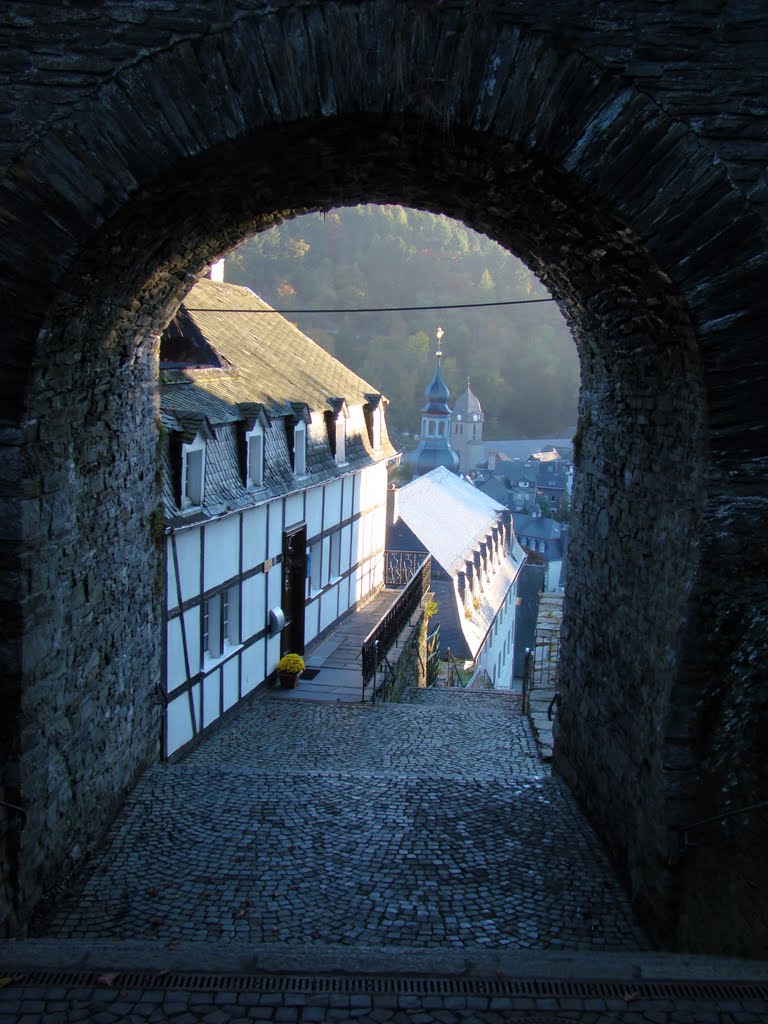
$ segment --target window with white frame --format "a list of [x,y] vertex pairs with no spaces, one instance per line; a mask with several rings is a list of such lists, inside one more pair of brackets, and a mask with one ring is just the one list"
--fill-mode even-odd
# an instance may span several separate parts
[[300,421],[294,426],[293,435],[293,471],[295,476],[302,477],[306,475],[306,426],[304,422]]
[[203,503],[204,489],[205,454],[205,441],[198,436],[193,442],[182,446],[182,477],[181,506],[182,510],[189,510],[200,507]]
[[263,487],[264,482],[264,429],[257,423],[246,436],[247,448],[247,488],[252,489]]
[[321,575],[322,561],[322,541],[317,541],[311,545],[309,555],[309,561],[310,593],[316,593],[322,589]]
[[203,602],[202,617],[202,646],[204,656],[212,659],[221,657],[225,652],[227,647],[237,646],[240,642],[240,587],[236,585],[212,595]]
[[330,575],[332,579],[340,578],[341,572],[341,531],[338,530],[331,534],[330,541]]

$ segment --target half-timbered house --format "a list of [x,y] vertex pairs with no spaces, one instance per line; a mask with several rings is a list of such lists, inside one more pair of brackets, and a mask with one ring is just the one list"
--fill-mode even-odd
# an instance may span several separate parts
[[386,430],[383,396],[285,320],[248,289],[206,279],[195,284],[162,338],[160,377],[164,529],[166,557],[165,757],[183,750],[270,677],[283,653],[300,652],[383,585],[387,464],[395,455]]

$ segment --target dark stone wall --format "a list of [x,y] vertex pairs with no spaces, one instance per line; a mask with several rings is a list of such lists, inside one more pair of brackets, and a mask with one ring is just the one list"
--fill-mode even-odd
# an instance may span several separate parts
[[607,843],[647,923],[666,943],[763,955],[766,947],[761,853],[768,844],[762,811],[727,818],[719,849],[683,846],[678,826],[757,803],[766,793],[762,745],[766,700],[760,667],[766,656],[765,574],[751,545],[765,523],[766,245],[764,18],[752,2],[595,4],[395,3],[224,3],[106,3],[57,7],[11,0],[2,26],[0,192],[5,239],[0,258],[7,335],[0,449],[3,523],[0,596],[9,626],[2,651],[2,798],[27,809],[26,826],[6,833],[2,897],[15,923],[106,825],[126,788],[159,747],[157,553],[148,523],[155,504],[154,339],[204,264],[281,213],[367,201],[395,201],[447,213],[499,239],[545,279],[569,320],[582,361],[579,463],[563,640],[563,697],[555,759]]

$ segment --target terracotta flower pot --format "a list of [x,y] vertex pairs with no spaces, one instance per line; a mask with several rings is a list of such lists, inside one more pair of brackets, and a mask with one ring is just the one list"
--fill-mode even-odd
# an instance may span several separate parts
[[281,688],[292,689],[296,686],[300,676],[300,673],[290,673],[280,672],[279,677],[281,685]]

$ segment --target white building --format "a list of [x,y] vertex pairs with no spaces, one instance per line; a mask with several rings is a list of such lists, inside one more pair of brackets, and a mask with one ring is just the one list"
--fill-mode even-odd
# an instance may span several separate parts
[[439,467],[391,493],[391,518],[387,530],[389,551],[424,551],[432,554],[431,586],[438,604],[441,656],[446,657],[448,648],[457,660],[474,662],[475,668],[484,668],[496,688],[509,688],[513,675],[513,660],[518,578],[526,558],[513,533],[509,510],[445,468]]
[[396,454],[387,436],[382,396],[281,317],[248,289],[203,279],[192,289],[162,339],[160,376],[166,563],[165,757],[179,753],[271,676],[282,653],[300,652],[383,585],[387,464]]

